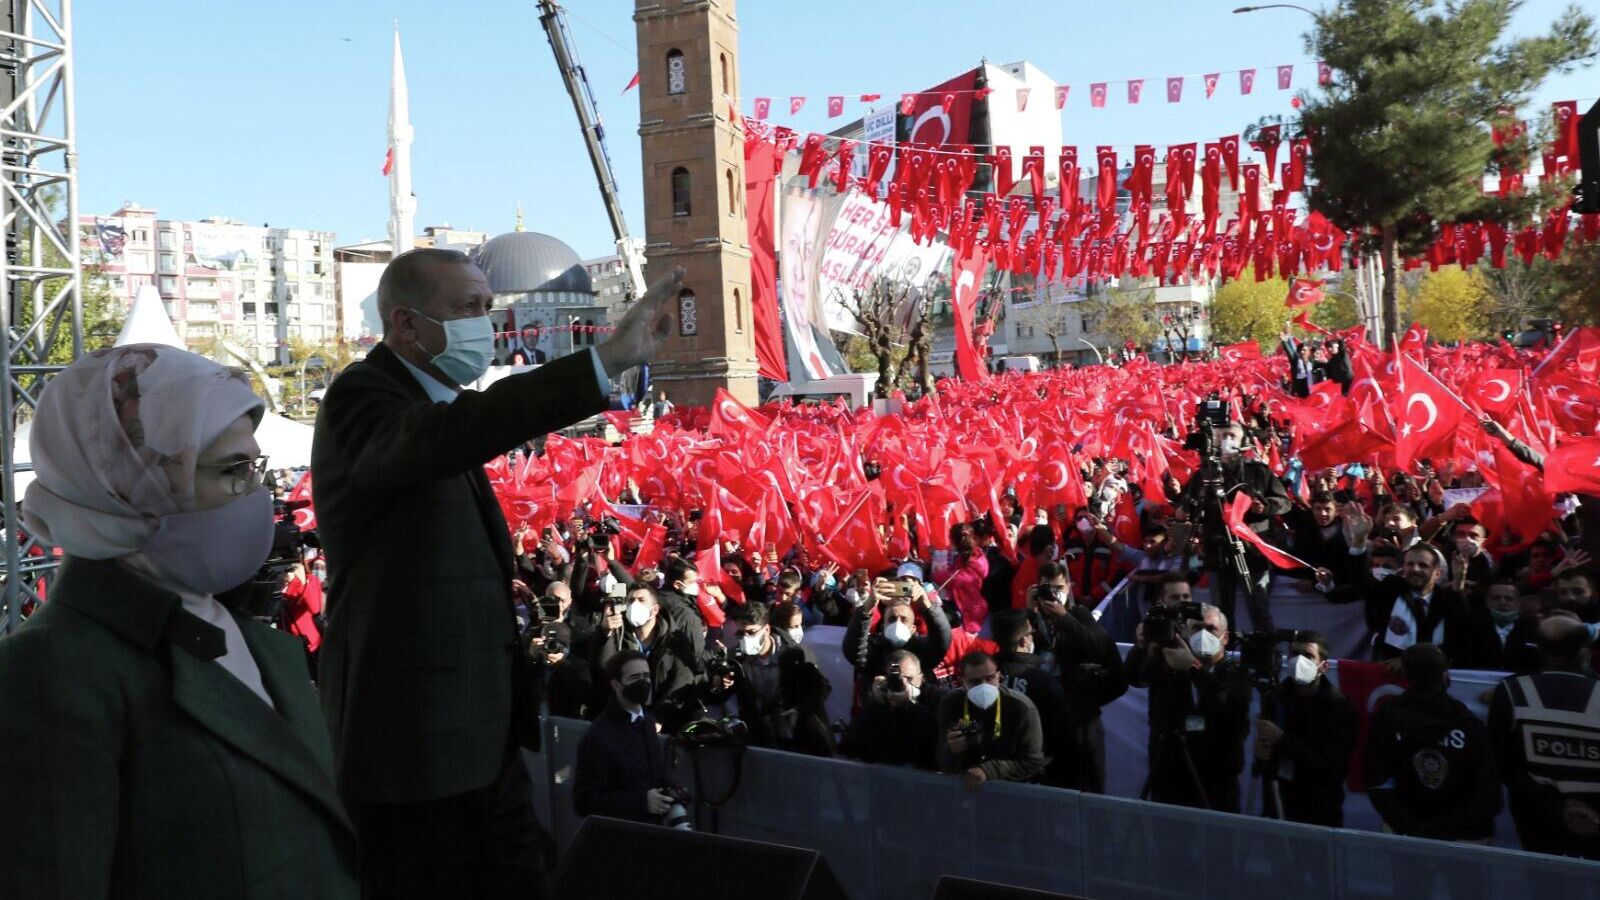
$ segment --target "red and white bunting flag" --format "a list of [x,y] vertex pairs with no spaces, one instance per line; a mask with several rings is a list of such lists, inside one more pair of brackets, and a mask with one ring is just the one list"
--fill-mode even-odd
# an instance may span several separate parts
[[1107,92],[1107,83],[1092,83],[1090,87],[1091,95],[1091,106],[1094,108],[1104,108],[1106,102]]
[[1167,98],[1169,103],[1176,103],[1181,101],[1184,82],[1184,78],[1180,76],[1176,77],[1168,77],[1166,82],[1167,86]]
[[956,100],[956,96],[954,92],[945,92],[941,98],[941,104],[945,113],[949,114]]
[[754,117],[761,120],[767,119],[769,115],[771,102],[771,98],[765,97],[758,97],[754,99]]
[[1142,92],[1143,79],[1132,79],[1127,82],[1127,96],[1129,104],[1139,104]]
[[870,103],[875,102],[881,99],[881,94],[875,93],[867,93],[859,95],[859,101],[865,103]]
[[624,95],[630,90],[638,86],[640,82],[640,74],[636,71],[621,93]]
[[1279,90],[1288,90],[1291,86],[1294,67],[1291,65],[1281,65],[1277,67],[1277,84]]
[[1204,85],[1207,99],[1212,97],[1217,87],[1221,73],[1208,73],[1203,76]]
[[1070,85],[1061,85],[1056,87],[1055,92],[1055,105],[1058,110],[1063,109],[1067,100],[1070,89]]
[[1242,95],[1247,95],[1252,92],[1256,73],[1256,69],[1245,69],[1239,71],[1240,91]]
[[381,173],[385,177],[389,176],[393,168],[393,146],[386,150],[385,158],[382,166]]
[[791,115],[798,114],[805,104],[806,100],[805,96],[790,96],[790,103]]
[[1028,100],[1031,89],[1026,87],[1016,88],[1016,105],[1018,113],[1026,110]]
[[915,108],[916,95],[909,93],[902,94],[900,106],[901,114],[909,116],[912,115]]
[[844,101],[844,96],[829,96],[827,99],[827,114],[829,118],[837,117],[843,113]]
[[1332,83],[1332,70],[1330,65],[1324,61],[1317,61],[1318,84],[1325,86]]

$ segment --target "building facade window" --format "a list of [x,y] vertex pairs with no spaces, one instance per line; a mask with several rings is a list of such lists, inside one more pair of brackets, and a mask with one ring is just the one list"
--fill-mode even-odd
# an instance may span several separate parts
[[732,169],[728,168],[725,172],[725,182],[728,200],[728,215],[732,217],[737,216],[737,207],[738,193],[735,189],[734,173]]
[[744,310],[742,300],[742,296],[739,289],[735,288],[732,295],[735,318],[736,332],[741,333],[744,331]]
[[721,91],[723,95],[730,97],[734,95],[733,87],[731,83],[730,76],[728,59],[726,53],[719,53],[720,74],[721,78],[720,83]]
[[687,169],[683,167],[673,169],[670,180],[672,196],[672,208],[674,217],[688,217],[691,213],[691,205],[690,200],[691,184],[690,175]]
[[668,52],[666,57],[669,94],[682,94],[686,92],[686,69],[684,55],[680,50],[673,49]]

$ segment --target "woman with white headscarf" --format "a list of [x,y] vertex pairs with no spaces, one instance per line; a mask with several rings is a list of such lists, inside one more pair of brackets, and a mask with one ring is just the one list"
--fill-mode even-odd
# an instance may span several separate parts
[[191,353],[163,346],[135,345],[94,353],[66,368],[42,392],[30,443],[37,474],[21,505],[27,531],[63,552],[63,564],[45,602],[0,648],[0,898],[355,898],[355,838],[332,781],[330,746],[299,640],[228,611],[215,596],[250,579],[270,552],[273,528],[271,496],[260,484],[264,466],[253,433],[264,409],[241,374]]

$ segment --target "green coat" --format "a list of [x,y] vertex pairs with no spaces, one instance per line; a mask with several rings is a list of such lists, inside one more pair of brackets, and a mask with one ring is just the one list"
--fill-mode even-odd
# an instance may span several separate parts
[[10,900],[41,898],[357,898],[355,835],[333,786],[329,740],[308,675],[301,641],[246,619],[239,622],[276,712],[213,660],[224,650],[222,631],[185,611],[177,598],[115,564],[69,558],[50,587],[49,600],[12,635],[0,640],[0,896]]

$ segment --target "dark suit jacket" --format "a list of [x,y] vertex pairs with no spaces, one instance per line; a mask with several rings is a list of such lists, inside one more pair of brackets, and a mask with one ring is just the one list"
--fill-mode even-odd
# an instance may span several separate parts
[[0,896],[12,900],[31,898],[357,898],[355,837],[333,784],[331,751],[300,640],[245,619],[238,622],[276,711],[214,661],[224,650],[222,631],[182,609],[179,599],[115,564],[68,557],[43,606],[0,645],[0,795]]
[[320,665],[322,703],[331,729],[341,792],[349,802],[417,802],[456,795],[490,784],[500,771],[512,741],[537,744],[537,710],[531,694],[513,695],[533,685],[517,640],[510,583],[515,563],[508,528],[481,466],[505,451],[606,408],[588,353],[577,354],[531,372],[508,376],[482,392],[465,390],[450,404],[434,403],[394,353],[381,344],[365,360],[349,366],[331,385],[321,406],[313,449],[314,500],[331,580]]
[[[1435,588],[1427,614],[1429,622],[1419,624],[1417,639],[1420,643],[1430,641],[1436,623],[1444,623],[1444,633],[1440,646],[1453,668],[1484,668],[1486,663],[1481,631],[1473,625],[1473,612],[1466,599],[1450,588],[1440,585]],[[1401,656],[1401,652],[1382,640],[1391,618],[1395,602],[1407,589],[1403,576],[1393,575],[1378,584],[1367,596],[1365,610],[1368,625],[1375,637],[1373,658],[1380,661]]]

